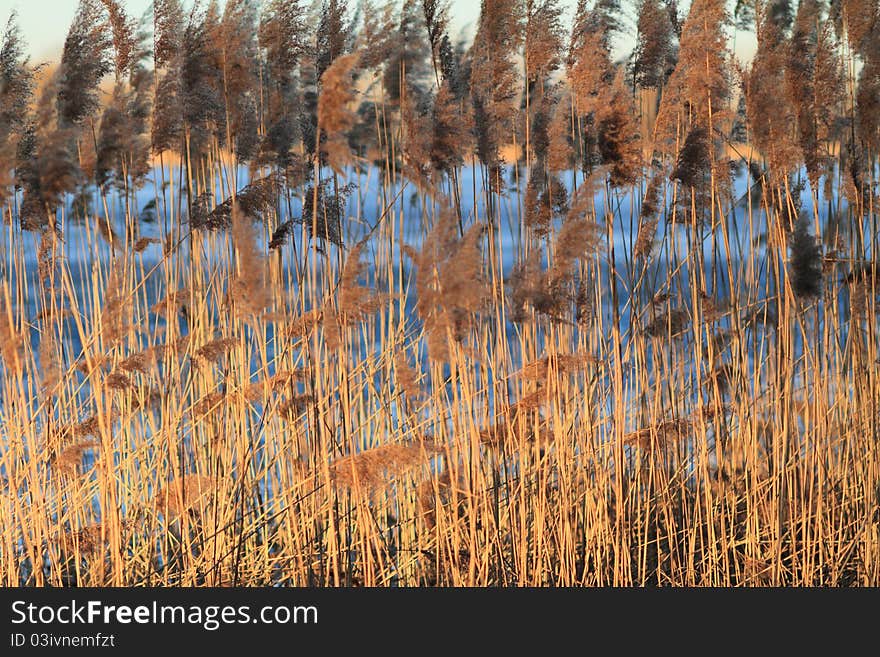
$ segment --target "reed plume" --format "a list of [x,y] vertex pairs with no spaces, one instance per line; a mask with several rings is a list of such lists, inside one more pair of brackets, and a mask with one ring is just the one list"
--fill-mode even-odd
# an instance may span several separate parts
[[67,34],[61,58],[58,97],[58,107],[59,121],[62,126],[76,125],[99,108],[98,87],[101,80],[112,68],[110,53],[113,45],[112,28],[107,30],[108,19],[101,0],[80,0],[75,16]]
[[321,13],[316,36],[316,68],[317,76],[319,80],[336,59],[344,54],[347,48],[351,32],[351,27],[347,22],[347,8],[345,0],[330,0],[322,4]]
[[359,279],[366,271],[366,265],[360,259],[362,244],[357,244],[349,253],[340,276],[338,287],[338,311],[329,300],[322,306],[320,319],[326,343],[331,350],[337,350],[342,343],[343,332],[346,328],[354,325],[368,314],[376,312],[380,306],[383,298],[371,288],[360,284]]
[[624,186],[634,184],[641,174],[642,147],[636,117],[635,108],[630,91],[625,86],[622,71],[618,71],[607,92],[603,92],[603,101],[601,106],[595,113],[597,143],[602,164],[609,167],[609,181],[612,186]]
[[384,72],[383,83],[386,99],[395,104],[404,101],[409,94],[422,95],[426,91],[428,72],[426,55],[430,50],[430,45],[427,41],[428,33],[422,3],[418,0],[404,0],[399,12],[399,22],[389,44],[388,62]]
[[82,461],[88,452],[98,449],[101,445],[95,440],[83,440],[63,448],[55,455],[52,464],[59,472],[72,475],[78,474],[83,465]]
[[[534,251],[523,261],[516,265],[508,279],[514,321],[525,321],[527,309],[531,309],[557,322],[567,322],[571,306],[577,299],[579,292],[572,289],[576,274],[575,263],[599,252],[602,246],[602,227],[590,218],[594,211],[593,198],[594,186],[604,170],[599,170],[576,191],[566,217],[553,243],[553,260],[549,267],[543,268],[540,251]],[[578,304],[578,309],[583,312],[586,299]]]
[[62,364],[59,360],[59,344],[56,338],[53,324],[48,318],[42,327],[39,345],[39,359],[41,374],[40,387],[43,394],[48,396],[56,394],[56,390],[63,379],[64,374]]
[[473,127],[473,118],[469,107],[458,98],[449,80],[444,80],[434,99],[431,115],[431,128],[430,161],[435,171],[449,174],[462,165],[467,151],[466,146]]
[[103,523],[98,522],[84,526],[76,530],[70,530],[65,533],[62,540],[62,544],[70,545],[74,551],[89,560],[94,559],[99,556],[107,550],[110,539],[109,528]]
[[356,115],[350,107],[356,97],[356,89],[353,80],[360,57],[356,52],[336,58],[323,74],[321,78],[321,91],[318,103],[318,127],[326,136],[326,141],[322,148],[328,163],[335,171],[342,172],[352,159],[347,137],[347,132],[355,125]]
[[143,374],[147,374],[157,364],[156,359],[156,352],[152,347],[143,351],[134,353],[119,362],[118,367],[123,370],[130,373],[137,372]]
[[340,276],[339,287],[339,311],[344,320],[345,324],[352,324],[367,314],[377,311],[381,300],[371,287],[360,284],[359,279],[369,272],[367,266],[361,258],[364,243],[360,243],[351,248]]
[[23,195],[19,212],[22,229],[36,231],[49,227],[60,233],[55,217],[55,213],[65,194],[73,190],[77,185],[78,172],[73,153],[75,129],[62,126],[59,119],[57,98],[59,86],[59,76],[57,72],[47,79],[39,93],[36,105],[28,119],[18,143],[16,157],[16,184],[22,188]]
[[485,0],[481,5],[480,18],[471,51],[472,62],[470,80],[475,126],[477,134],[477,154],[488,171],[491,190],[498,191],[502,166],[499,149],[513,129],[517,110],[517,100],[519,93],[519,82],[512,56],[521,43],[523,18],[520,3],[509,0]]
[[238,344],[238,339],[234,337],[221,337],[210,341],[200,346],[194,353],[196,357],[208,362],[215,362],[225,355]]
[[156,238],[150,238],[142,237],[137,239],[131,247],[133,252],[138,253],[143,253],[150,245],[154,244],[158,244],[161,242]]
[[536,167],[532,172],[526,191],[524,202],[525,218],[525,224],[539,236],[545,235],[551,230],[553,220],[566,215],[568,211],[568,193],[566,188],[558,177],[554,175],[547,175],[540,169]]
[[16,327],[13,315],[13,310],[10,298],[8,283],[3,281],[0,291],[0,355],[7,372],[14,375],[21,372],[23,365],[23,341]]
[[483,266],[480,245],[483,229],[482,224],[473,224],[463,236],[459,237],[455,212],[450,207],[443,207],[420,252],[408,248],[417,270],[416,288],[418,293],[417,310],[423,322],[428,337],[429,355],[432,360],[448,360],[450,356],[449,347],[450,341],[461,343],[465,338],[475,319],[476,314],[481,310],[488,296],[488,289],[482,273]]
[[393,362],[394,368],[394,374],[396,385],[402,393],[404,397],[411,403],[415,403],[425,397],[419,381],[420,377],[420,372],[409,364],[405,351],[401,350],[395,353]]
[[263,214],[271,210],[275,205],[279,189],[279,179],[274,175],[267,176],[253,179],[233,196],[229,197],[212,209],[205,203],[198,199],[194,204],[194,212],[190,219],[190,224],[193,229],[197,229],[213,231],[224,230],[233,226],[233,216],[235,208],[244,217],[255,221]]
[[651,311],[653,316],[651,320],[645,327],[645,331],[647,335],[657,338],[670,337],[674,338],[681,337],[686,330],[690,327],[690,316],[686,309],[666,306],[658,310],[652,305]]
[[[871,149],[875,152],[880,150],[880,109],[880,46],[875,38],[870,47],[866,46],[864,65],[860,71],[856,99],[856,119],[859,138]],[[880,17],[876,22],[880,26]]]
[[634,258],[648,258],[654,249],[656,231],[660,218],[660,205],[662,201],[662,179],[660,175],[654,174],[648,182],[640,211],[640,222],[633,251]]
[[296,76],[296,70],[307,48],[305,13],[299,1],[271,0],[265,7],[260,20],[258,38],[266,70],[266,82],[268,89],[266,127],[259,150],[264,161],[269,155],[279,169],[286,169],[293,161],[292,151],[299,133],[296,111],[299,100]]
[[104,296],[104,304],[101,314],[101,333],[105,349],[111,349],[121,343],[127,336],[132,327],[129,323],[130,307],[130,296],[125,287],[125,275],[121,259],[116,259],[111,265]]
[[403,164],[403,173],[414,183],[427,190],[431,189],[430,182],[432,173],[431,169],[433,140],[430,109],[427,105],[427,99],[414,89],[410,89],[401,100],[401,123],[403,128],[401,138],[401,144],[404,149]]
[[206,394],[193,403],[191,409],[194,416],[198,419],[204,418],[212,413],[217,412],[221,413],[228,407],[240,402],[234,393],[226,390],[220,390]]
[[675,167],[671,175],[671,179],[678,180],[685,188],[703,188],[711,174],[711,156],[709,146],[709,139],[706,129],[700,126],[695,126],[688,132],[677,158]]
[[[360,63],[365,70],[375,69],[388,64],[397,46],[395,42],[398,37],[398,23],[394,5],[390,2],[384,3],[381,7],[377,7],[371,0],[365,0],[364,5],[363,23],[358,33],[358,43],[362,53]],[[386,76],[390,74],[390,65],[386,70]]]
[[575,159],[575,150],[572,143],[571,134],[572,117],[571,112],[571,101],[569,97],[564,95],[555,105],[548,127],[546,166],[550,172],[560,172],[570,169]]
[[232,210],[232,235],[239,260],[238,274],[233,276],[230,282],[230,292],[235,308],[235,313],[241,317],[252,318],[260,314],[273,303],[272,291],[267,281],[267,266],[266,257],[258,246],[252,223],[236,204]]
[[684,418],[665,420],[656,424],[623,435],[623,444],[635,447],[648,451],[656,449],[662,450],[671,448],[682,441],[687,439],[691,431],[691,422]]
[[290,422],[296,422],[314,405],[315,399],[313,395],[307,393],[305,394],[294,394],[278,404],[277,409],[277,413],[283,418]]
[[210,476],[194,474],[186,474],[166,483],[156,494],[153,500],[154,508],[168,518],[173,519],[188,513],[197,517],[203,516],[210,506],[216,503],[216,497],[219,486],[219,481]]
[[814,237],[809,233],[810,219],[805,213],[797,220],[790,242],[790,278],[793,291],[797,296],[805,298],[822,296],[822,267],[821,248]]
[[551,372],[557,375],[563,375],[577,372],[599,363],[598,359],[590,353],[576,353],[572,354],[552,353],[525,364],[517,373],[520,378],[526,380],[545,381]]
[[281,223],[272,233],[268,246],[268,250],[275,250],[280,249],[286,244],[289,237],[293,235],[296,222],[292,220],[288,220]]
[[11,176],[16,164],[16,154],[21,140],[26,137],[27,113],[33,95],[35,70],[24,56],[24,46],[18,26],[16,13],[12,12],[6,24],[0,44],[0,204],[6,200],[12,180]]
[[129,73],[134,60],[136,44],[135,33],[136,27],[133,20],[126,13],[122,5],[115,0],[100,0],[107,12],[108,20],[111,30],[115,72],[117,82],[122,80]]
[[567,65],[568,80],[578,114],[585,116],[592,114],[602,108],[602,101],[600,97],[614,77],[614,72],[607,41],[607,36],[595,21],[596,16],[592,13],[584,17],[582,25],[576,22],[572,34]]
[[528,0],[525,4],[525,17],[523,50],[525,73],[525,81],[527,85],[536,85],[540,88],[544,86],[545,82],[563,63],[563,48],[564,34],[562,24],[562,10],[556,0]]
[[220,123],[216,132],[240,161],[249,161],[256,152],[259,143],[258,124],[256,119],[259,90],[259,69],[256,38],[257,5],[250,0],[226,0],[221,20],[209,34],[222,84],[220,91],[223,101],[224,122]]
[[129,61],[128,66],[134,67],[128,85],[117,83],[110,103],[104,111],[101,119],[96,152],[96,181],[101,186],[112,185],[125,193],[132,187],[138,187],[150,172],[149,154],[150,142],[147,136],[150,113],[150,74],[142,67]]
[[724,0],[696,0],[691,4],[687,17],[681,27],[678,61],[669,78],[660,101],[656,122],[654,147],[660,153],[677,156],[676,148],[680,134],[688,134],[697,129],[703,130],[713,147],[712,157],[716,181],[724,183],[724,168],[715,165],[721,153],[721,148],[714,148],[715,135],[725,133],[724,125],[728,118],[723,110],[729,95],[729,56],[724,28],[729,19]]
[[297,224],[305,225],[311,237],[339,246],[343,246],[342,222],[346,215],[346,206],[349,196],[355,187],[351,183],[341,186],[335,186],[332,179],[326,179],[317,185],[317,193],[313,184],[306,188],[302,215],[294,220]]
[[134,387],[134,384],[131,378],[124,372],[115,371],[108,374],[104,379],[104,383],[109,389],[122,391],[130,389]]
[[430,459],[443,452],[442,448],[429,440],[421,440],[408,443],[382,445],[333,460],[330,464],[330,476],[333,483],[351,488],[361,488],[369,491],[379,489],[398,477],[427,463]]
[[781,180],[793,170],[801,157],[793,129],[797,124],[796,112],[788,97],[779,91],[785,88],[786,62],[786,43],[767,6],[758,17],[758,50],[746,78],[746,101],[750,124],[750,136],[767,159],[771,175]]
[[790,40],[788,59],[786,63],[786,89],[789,100],[796,111],[799,143],[811,185],[817,186],[819,177],[824,169],[820,149],[819,121],[816,110],[826,101],[816,97],[815,85],[819,43],[822,26],[820,22],[820,7],[818,2],[808,0],[800,3]]
[[845,21],[845,27],[848,39],[854,51],[861,55],[876,45],[875,31],[880,13],[877,8],[876,3],[871,0],[842,0],[832,6],[832,16],[835,12],[839,20]]
[[185,16],[180,0],[154,0],[154,43],[153,47],[155,86],[152,107],[150,140],[153,152],[158,154],[170,150],[180,150],[183,136],[183,51]]
[[424,480],[418,485],[416,494],[420,513],[426,525],[430,529],[436,528],[438,507],[449,505],[456,497],[460,505],[464,502],[466,490],[465,482],[460,479],[454,482],[448,469],[444,469],[441,473]]
[[215,138],[222,138],[221,127],[225,128],[228,115],[226,111],[223,90],[223,65],[222,36],[218,3],[211,3],[205,11],[198,5],[193,6],[183,26],[179,59],[170,64],[168,74],[172,76],[168,82],[170,108],[179,107],[182,111],[182,120],[179,125],[171,123],[170,139],[179,134],[184,137],[178,144],[181,154],[197,161],[205,157]]
[[602,240],[604,231],[601,225],[594,221],[594,184],[600,177],[597,172],[593,179],[585,181],[576,191],[565,220],[556,237],[554,244],[554,259],[549,271],[549,282],[552,287],[557,288],[572,280],[575,262],[598,254],[604,246]]
[[637,31],[639,36],[633,58],[632,73],[635,84],[644,88],[660,88],[665,84],[675,65],[674,38],[674,30],[669,12],[661,0],[642,0],[638,5]]

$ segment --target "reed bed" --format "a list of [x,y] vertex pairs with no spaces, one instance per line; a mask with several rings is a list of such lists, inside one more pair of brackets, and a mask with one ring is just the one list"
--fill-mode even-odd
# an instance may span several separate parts
[[[81,0],[57,67],[34,66],[12,16],[0,47],[0,193],[4,222],[0,249],[0,581],[5,586],[645,586],[880,585],[880,372],[877,263],[880,108],[880,9],[871,1],[738,3],[735,13],[720,0],[696,0],[686,9],[666,0],[580,2],[566,10],[555,0],[484,0],[472,40],[455,42],[448,6],[435,0],[346,7],[342,0],[199,3],[161,0],[138,22],[115,0]],[[729,43],[742,30],[755,30],[758,46],[749,63],[736,62]]]

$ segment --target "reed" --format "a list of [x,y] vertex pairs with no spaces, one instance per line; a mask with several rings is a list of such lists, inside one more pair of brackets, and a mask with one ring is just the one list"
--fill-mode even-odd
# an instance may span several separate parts
[[[57,64],[34,66],[13,15],[0,43],[0,577],[5,586],[243,585],[248,586],[834,586],[880,586],[878,307],[878,80],[877,15],[871,2],[844,2],[838,14],[815,1],[741,3],[735,17],[722,0],[694,0],[687,8],[660,0],[579,2],[570,10],[554,0],[485,0],[472,42],[456,40],[453,8],[435,0],[349,6],[341,0],[206,3],[158,0],[140,22],[117,0],[81,0]],[[758,49],[740,66],[728,46],[754,28]]]

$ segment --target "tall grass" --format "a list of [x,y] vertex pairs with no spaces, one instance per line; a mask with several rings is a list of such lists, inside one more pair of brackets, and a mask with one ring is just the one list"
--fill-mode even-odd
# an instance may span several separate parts
[[[5,223],[0,268],[0,580],[5,586],[120,585],[511,586],[602,585],[880,585],[880,392],[877,313],[878,43],[856,2],[827,17],[817,3],[756,5],[758,48],[750,64],[735,66],[726,43],[735,30],[721,0],[695,0],[684,17],[670,1],[646,0],[627,13],[616,2],[579,3],[570,17],[553,1],[485,1],[472,46],[453,43],[447,6],[429,0],[350,11],[336,0],[312,11],[296,2],[157,3],[139,24],[115,1],[82,0],[57,70],[33,67],[12,18],[0,49],[0,195]],[[636,44],[632,56],[615,61],[625,43]]]

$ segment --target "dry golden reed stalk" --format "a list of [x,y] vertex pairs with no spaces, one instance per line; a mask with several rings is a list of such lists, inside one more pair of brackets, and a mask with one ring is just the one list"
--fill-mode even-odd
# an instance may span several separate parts
[[[570,26],[558,0],[485,0],[473,45],[453,42],[444,0],[408,0],[350,16],[344,0],[327,0],[313,11],[294,1],[201,3],[155,0],[153,62],[115,0],[83,0],[59,69],[33,97],[34,72],[12,26],[0,34],[0,206],[5,227],[0,262],[0,585],[464,585],[872,585],[880,582],[877,445],[876,196],[880,87],[876,0],[844,0],[829,9],[817,0],[801,0],[793,23],[787,2],[756,3],[758,50],[741,91],[734,92],[728,8],[723,0],[691,0],[686,18],[673,0],[639,0],[636,36],[617,0],[579,1]],[[452,435],[449,446],[406,441],[430,430]],[[138,534],[115,516],[139,510],[147,520]],[[626,42],[636,44],[629,69],[613,60]]]

